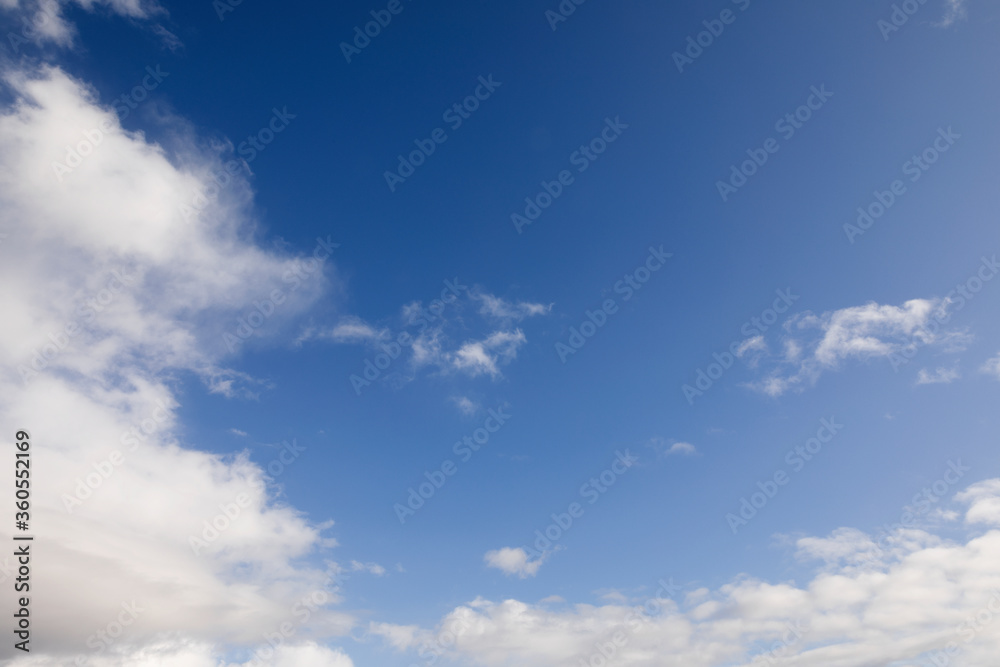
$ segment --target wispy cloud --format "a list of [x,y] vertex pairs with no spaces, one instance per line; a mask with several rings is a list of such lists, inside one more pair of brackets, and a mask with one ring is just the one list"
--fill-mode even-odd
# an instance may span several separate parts
[[480,313],[485,316],[505,321],[520,321],[529,317],[546,314],[551,311],[552,304],[544,305],[539,303],[521,302],[512,303],[494,295],[479,291],[472,293],[472,298],[481,302]]
[[945,0],[945,13],[939,22],[935,25],[939,27],[948,27],[960,20],[966,18],[967,14],[966,8],[967,0]]
[[386,569],[382,566],[376,563],[365,563],[355,560],[350,562],[350,571],[359,572],[365,572],[377,576],[382,576],[386,574]]
[[480,408],[480,405],[476,402],[465,396],[456,396],[451,399],[452,401],[458,408],[463,415],[470,416],[476,414]]
[[997,356],[990,359],[980,368],[981,372],[992,375],[1000,381],[1000,353]]
[[451,365],[456,369],[464,372],[474,377],[479,375],[486,374],[493,378],[501,377],[500,366],[508,364],[516,358],[518,349],[526,343],[527,339],[521,329],[513,331],[498,331],[491,334],[483,340],[466,342],[450,357]]
[[241,398],[251,400],[259,400],[261,390],[274,389],[274,384],[266,380],[256,378],[246,373],[230,369],[213,366],[209,366],[198,371],[210,393],[219,394],[227,398]]
[[850,307],[817,315],[807,312],[793,316],[785,323],[784,354],[777,358],[770,358],[772,369],[765,378],[749,383],[751,388],[771,396],[779,396],[790,390],[802,390],[814,384],[824,372],[838,369],[843,361],[852,360],[865,362],[878,359],[888,360],[895,368],[904,363],[922,346],[936,345],[948,352],[961,351],[971,338],[966,332],[945,329],[941,323],[947,320],[950,301],[943,299],[913,299],[899,306],[870,303],[863,306]]
[[[345,316],[333,327],[309,327],[299,336],[298,343],[310,340],[322,340],[344,344],[363,344],[380,351],[387,345],[403,353],[401,367],[393,370],[393,382],[405,382],[414,379],[418,370],[430,368],[443,375],[454,373],[475,377],[484,376],[495,380],[503,377],[502,368],[513,362],[528,339],[523,329],[512,324],[550,312],[551,306],[526,302],[511,303],[478,287],[472,289],[459,285],[457,280],[445,282],[447,295],[427,306],[421,301],[410,301],[399,310],[399,329],[395,334],[388,326],[376,326],[354,316]],[[479,317],[467,317],[470,306]],[[469,408],[460,403],[459,409]]]
[[335,343],[346,344],[373,343],[389,339],[392,333],[386,328],[378,328],[355,316],[345,316],[335,326],[328,328],[309,327],[297,338],[299,343],[311,340],[327,340]]
[[675,455],[688,456],[694,455],[698,453],[697,448],[689,442],[672,440],[669,441],[659,437],[655,437],[649,440],[648,446],[652,448],[660,456],[671,456]]
[[956,368],[951,369],[940,367],[932,372],[925,368],[921,368],[918,373],[917,382],[918,385],[934,384],[948,384],[960,378],[960,373]]

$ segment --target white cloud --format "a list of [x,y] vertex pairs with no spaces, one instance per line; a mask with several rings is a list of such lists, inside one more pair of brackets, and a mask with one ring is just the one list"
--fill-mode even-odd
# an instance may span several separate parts
[[600,599],[618,603],[628,603],[628,598],[620,591],[614,589],[606,592],[598,592]]
[[[333,649],[310,642],[304,644],[279,646],[270,662],[271,667],[354,667],[353,661],[342,651]],[[256,663],[252,660],[240,667],[256,667]]]
[[451,399],[462,413],[467,416],[471,416],[477,413],[481,406],[476,402],[465,396],[458,396]]
[[698,453],[697,448],[691,443],[680,441],[668,440],[658,436],[651,438],[646,445],[651,448],[660,456],[670,456],[675,455],[692,456]]
[[802,347],[795,339],[787,339],[784,341],[785,349],[785,359],[790,362],[794,362],[800,359],[802,352]]
[[248,433],[239,429],[234,428],[230,428],[229,431],[230,433],[240,437],[244,437],[248,436]]
[[[197,370],[210,393],[219,394],[227,398],[242,398],[250,400],[259,400],[260,390],[273,389],[274,385],[268,381],[255,378],[245,373],[226,368],[220,368],[210,365]],[[256,392],[254,388],[260,389]]]
[[[326,587],[324,573],[301,563],[334,544],[322,534],[329,524],[315,524],[265,490],[264,471],[246,455],[219,456],[180,442],[172,378],[183,371],[201,375],[211,391],[233,396],[260,382],[222,366],[228,352],[221,336],[273,289],[284,289],[287,298],[262,329],[280,330],[314,303],[330,283],[318,278],[292,293],[281,279],[298,258],[257,246],[247,183],[236,183],[207,206],[200,219],[188,225],[177,210],[202,185],[210,168],[220,169],[219,158],[182,139],[169,151],[119,127],[115,111],[97,104],[93,92],[55,67],[4,71],[5,95],[15,100],[0,107],[0,202],[7,236],[0,250],[0,302],[6,320],[0,330],[0,431],[29,427],[37,446],[34,457],[45,474],[34,479],[33,516],[49,543],[36,562],[47,583],[33,594],[33,620],[47,630],[32,643],[31,665],[64,665],[85,648],[88,635],[115,619],[123,602],[134,601],[146,610],[103,660],[110,666],[213,665],[218,646],[251,646],[285,622],[299,623],[289,611],[302,596]],[[327,606],[297,627],[297,641],[343,637],[355,623],[354,616]],[[250,499],[230,525],[196,554],[189,539],[244,493]],[[60,182],[51,165],[102,123],[106,129],[98,146]],[[285,664],[351,664],[336,652],[309,646],[282,650]],[[115,466],[108,462],[115,450],[125,459]],[[165,632],[175,638],[158,650]]]
[[759,335],[743,341],[738,347],[736,353],[737,357],[742,357],[749,351],[764,351],[768,348],[764,340],[763,336]]
[[841,360],[853,357],[859,358],[884,357],[901,348],[901,344],[894,339],[905,338],[924,343],[932,341],[934,334],[924,329],[934,314],[943,316],[946,304],[939,300],[915,299],[906,302],[900,307],[870,303],[864,306],[847,308],[821,316],[805,315],[798,320],[799,329],[819,328],[824,334],[814,351],[815,358],[822,366],[835,367]]
[[484,556],[484,560],[488,567],[499,569],[507,575],[515,575],[522,579],[535,576],[551,552],[547,552],[540,557],[532,560],[527,552],[521,547],[514,548],[505,547],[500,549],[487,552]]
[[376,563],[364,563],[357,561],[351,561],[351,571],[362,571],[377,576],[383,576],[386,572],[384,567]]
[[[18,15],[15,21],[22,29],[10,33],[3,41],[8,42],[13,35],[13,43],[19,48],[22,40],[39,44],[52,43],[61,47],[73,46],[76,36],[75,26],[68,22],[64,16],[66,5],[74,4],[93,12],[98,7],[131,19],[147,20],[167,12],[154,0],[1,0],[0,9]],[[173,40],[180,42],[174,35]]]
[[[644,596],[602,605],[578,604],[556,608],[509,599],[494,601],[478,598],[444,615],[438,629],[457,628],[455,644],[447,654],[455,660],[488,667],[515,664],[525,667],[584,664],[619,631],[624,639],[616,648],[615,663],[624,667],[716,667],[720,665],[772,664],[764,653],[774,646],[782,647],[780,664],[794,664],[800,667],[845,667],[932,664],[932,655],[942,661],[946,645],[955,644],[947,664],[958,667],[992,664],[1000,651],[1000,529],[971,535],[963,541],[953,541],[921,530],[900,528],[880,543],[861,530],[841,528],[824,538],[802,538],[795,543],[795,556],[804,563],[819,561],[819,568],[801,584],[790,581],[771,583],[743,575],[713,590],[701,588],[676,599]],[[974,485],[955,498],[968,506],[967,522],[1000,525],[1000,479]],[[432,634],[413,630],[413,638]],[[520,559],[510,557],[512,570]]]
[[[309,641],[280,645],[272,654],[266,653],[267,645],[260,647],[261,653],[270,656],[266,662],[253,658],[245,662],[232,663],[224,660],[218,649],[207,643],[182,640],[156,639],[139,648],[112,646],[106,653],[98,654],[92,651],[85,654],[87,667],[259,667],[263,664],[273,667],[354,667],[352,660],[342,651],[328,648]],[[72,663],[56,660],[45,655],[28,658],[16,658],[8,664],[12,667],[66,667]]]
[[481,302],[480,314],[504,321],[520,321],[528,317],[546,314],[550,312],[553,304],[545,305],[537,303],[523,302],[511,303],[492,294],[476,291],[471,294],[473,299]]
[[[527,343],[527,337],[521,329],[497,329],[471,340],[467,340],[456,347],[452,341],[454,334],[449,335],[450,323],[447,317],[439,315],[435,326],[425,327],[414,338],[410,360],[413,369],[435,365],[442,373],[461,372],[473,377],[485,375],[493,379],[502,377],[501,367],[516,360],[518,349]],[[481,291],[469,292],[468,299],[484,303],[479,313],[507,323],[549,311],[547,307],[536,304],[520,303],[514,306],[499,298]],[[414,302],[403,308],[403,321],[410,324],[429,318],[421,302]],[[461,309],[461,300],[456,298],[457,303],[450,308]]]
[[418,626],[405,626],[373,622],[369,624],[368,634],[383,638],[384,641],[397,650],[401,651],[416,645],[423,637],[426,633]]
[[[328,340],[340,343],[367,343],[380,350],[384,345],[399,346],[400,362],[385,374],[387,380],[399,384],[413,380],[421,369],[431,369],[443,375],[459,373],[473,377],[486,376],[495,380],[502,377],[502,367],[515,361],[519,349],[528,342],[523,329],[510,327],[514,322],[549,312],[551,306],[525,302],[512,303],[476,288],[470,289],[456,281],[445,281],[447,295],[425,307],[422,301],[412,301],[401,307],[399,332],[394,334],[387,328],[378,328],[356,317],[346,316],[333,328],[309,327],[298,339],[299,343],[308,340]],[[481,318],[464,317],[463,312],[472,305]],[[470,406],[459,402],[459,408],[465,411]]]
[[499,366],[508,364],[516,358],[518,348],[525,344],[527,339],[520,329],[513,331],[498,331],[491,334],[481,341],[471,341],[464,344],[449,358],[454,368],[465,372],[474,377],[483,374],[496,378],[502,376]]
[[917,385],[932,384],[948,384],[960,378],[960,372],[956,369],[950,369],[938,367],[933,373],[922,367],[918,372]]
[[686,442],[674,442],[666,452],[669,455],[675,454],[688,455],[694,455],[697,451],[695,446]]
[[975,484],[959,494],[956,499],[970,505],[965,517],[966,522],[970,524],[985,524],[1000,526],[1000,479],[992,479]]
[[942,18],[936,25],[938,27],[949,27],[957,21],[966,18],[967,12],[966,10],[967,0],[945,0],[945,12]]
[[997,356],[990,359],[981,367],[980,371],[994,376],[1000,381],[1000,353]]
[[310,340],[327,340],[337,343],[353,344],[362,343],[376,343],[391,338],[391,332],[386,328],[377,328],[369,324],[360,318],[353,316],[343,317],[334,327],[327,329],[318,329],[314,327],[307,328],[299,338],[298,342]]
[[823,372],[836,369],[846,360],[866,361],[884,358],[896,367],[907,361],[921,346],[939,345],[947,352],[961,351],[970,338],[966,333],[942,329],[941,322],[946,321],[950,302],[945,299],[912,299],[900,306],[882,305],[871,303],[816,315],[809,311],[792,317],[784,325],[791,337],[785,340],[785,355],[767,377],[749,384],[752,388],[771,396],[778,396],[790,390],[801,390],[815,383]]

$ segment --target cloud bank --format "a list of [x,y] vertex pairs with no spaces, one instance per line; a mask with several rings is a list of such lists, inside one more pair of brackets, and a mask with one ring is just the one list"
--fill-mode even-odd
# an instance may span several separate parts
[[[190,142],[170,151],[122,129],[113,110],[100,104],[93,91],[55,66],[5,69],[2,83],[11,102],[0,109],[0,209],[4,210],[0,301],[6,317],[0,333],[0,430],[30,430],[39,473],[34,480],[32,521],[38,533],[35,570],[44,573],[45,585],[32,590],[33,622],[47,630],[33,641],[31,659],[17,658],[15,665],[66,665],[80,657],[94,665],[214,665],[231,647],[253,647],[287,621],[297,630],[278,654],[278,664],[350,665],[350,660],[336,651],[302,642],[346,635],[355,620],[335,607],[341,596],[327,572],[300,564],[306,556],[315,560],[337,543],[323,534],[332,524],[314,524],[283,502],[259,465],[242,456],[218,456],[194,448],[211,444],[178,441],[176,377],[187,372],[203,378],[207,390],[240,397],[266,389],[267,383],[225,367],[229,352],[223,338],[262,300],[280,290],[284,298],[254,335],[260,340],[289,327],[331,285],[331,262],[319,262],[312,279],[294,288],[284,279],[303,262],[300,256],[262,249],[249,204],[249,185],[241,180],[209,201],[195,221],[185,221],[178,207],[207,186],[210,172],[221,168],[220,157]],[[99,635],[120,617],[124,605],[133,610],[128,627],[110,646]],[[52,169],[72,149],[83,159],[61,178]],[[116,2],[115,10],[139,12],[139,3]],[[307,610],[300,602],[309,595],[324,601]],[[9,641],[0,651],[0,659],[13,657]]]

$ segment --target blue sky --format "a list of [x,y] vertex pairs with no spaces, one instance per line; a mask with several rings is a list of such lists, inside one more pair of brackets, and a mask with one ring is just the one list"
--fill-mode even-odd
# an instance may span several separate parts
[[[344,578],[325,605],[279,643],[276,665],[587,664],[630,606],[652,599],[660,611],[614,649],[620,665],[745,665],[772,646],[788,620],[808,619],[811,636],[779,649],[807,664],[930,666],[954,626],[1000,586],[995,438],[1000,371],[998,249],[997,7],[978,0],[817,4],[752,0],[670,3],[297,3],[8,0],[0,3],[3,52],[0,250],[8,304],[2,422],[51,444],[51,478],[38,474],[38,516],[60,547],[50,567],[90,552],[96,581],[117,571],[106,545],[149,537],[163,561],[139,568],[140,545],[122,582],[99,593],[74,579],[57,579],[74,602],[38,593],[39,652],[54,665],[81,654],[92,665],[144,665],[157,645],[178,665],[242,666],[324,570]],[[169,406],[133,456],[83,498],[74,488],[114,448],[119,432],[153,414],[158,399]],[[152,611],[100,653],[88,639],[121,602],[139,596]],[[201,524],[262,479],[267,492],[209,541]],[[995,654],[1000,636],[992,625],[976,633],[951,663],[974,665]],[[104,289],[110,299],[66,346],[48,340]],[[439,659],[427,659],[425,646],[459,619],[472,619]],[[576,503],[578,517],[538,554],[535,539]],[[969,567],[937,586],[941,548]],[[874,621],[906,606],[908,585],[927,617]],[[891,545],[870,562],[857,560],[887,524]],[[161,590],[173,571],[185,573],[185,594]],[[832,602],[820,594],[830,585],[864,590]],[[680,587],[670,600],[656,592],[662,578]],[[29,665],[17,650],[4,648],[6,664]],[[112,269],[136,276],[111,290]],[[366,44],[354,32],[384,22]],[[917,506],[913,525],[892,526]]]

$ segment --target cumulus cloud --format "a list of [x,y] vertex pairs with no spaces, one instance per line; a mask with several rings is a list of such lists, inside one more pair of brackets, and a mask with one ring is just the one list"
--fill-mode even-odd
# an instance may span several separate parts
[[[32,518],[45,537],[34,563],[46,581],[32,596],[34,622],[47,631],[32,639],[32,660],[12,664],[65,665],[87,648],[87,638],[116,618],[124,602],[145,609],[112,651],[90,663],[129,666],[216,664],[221,646],[250,646],[285,622],[296,622],[298,641],[343,636],[354,624],[353,616],[329,606],[339,599],[326,573],[302,564],[336,543],[324,534],[330,523],[315,524],[277,498],[259,465],[247,457],[211,454],[181,440],[173,376],[186,371],[203,377],[208,390],[235,397],[249,387],[262,390],[262,382],[224,366],[230,355],[223,338],[255,301],[283,288],[286,298],[258,334],[281,328],[307,310],[329,286],[330,279],[320,276],[293,292],[281,278],[299,259],[293,254],[261,249],[244,182],[209,203],[195,221],[185,222],[178,207],[205,185],[208,171],[220,168],[219,157],[188,144],[183,156],[122,129],[113,110],[100,104],[90,89],[53,66],[35,70],[7,69],[2,80],[8,102],[0,109],[0,201],[7,237],[0,249],[0,303],[6,316],[0,335],[0,430],[29,429],[36,446],[33,456],[44,473],[34,480]],[[283,664],[351,664],[337,651],[305,645],[283,649]],[[99,126],[104,128],[101,142],[61,181],[51,166]],[[299,599],[320,590],[328,599],[303,623],[289,612]],[[246,501],[213,539],[205,527],[240,498]],[[123,11],[142,4],[110,3]],[[8,642],[0,658],[13,656]]]
[[958,495],[957,499],[968,504],[969,508],[965,515],[965,521],[970,524],[984,524],[1000,526],[1000,479],[994,479],[981,482],[970,487]]
[[695,454],[697,451],[695,446],[686,442],[674,442],[669,448],[666,453],[670,455],[674,454],[691,455]]
[[500,549],[487,552],[484,556],[484,560],[488,567],[498,569],[508,575],[515,575],[522,579],[535,576],[547,558],[548,552],[537,558],[531,559],[528,553],[521,547],[514,548],[505,547]]
[[[826,537],[798,539],[792,554],[803,562],[819,561],[819,568],[801,585],[791,581],[772,583],[744,575],[716,589],[688,587],[686,594],[674,597],[659,592],[608,604],[579,604],[557,608],[510,599],[499,601],[477,598],[443,616],[436,632],[452,631],[455,638],[448,657],[490,667],[513,664],[529,667],[588,664],[600,646],[614,645],[616,663],[626,667],[715,667],[719,665],[794,664],[803,667],[844,667],[931,664],[935,658],[957,667],[991,664],[1000,649],[1000,530],[971,534],[958,542],[920,530],[899,528],[879,548],[872,536],[858,529],[840,528]],[[957,503],[968,506],[966,518],[969,524],[1000,525],[1000,479],[974,484],[954,498]],[[410,643],[398,634],[396,648],[415,648],[417,640],[434,632],[409,628]]]
[[[801,390],[813,385],[824,372],[839,368],[843,362],[850,360],[866,362],[881,359],[897,367],[908,361],[921,346],[936,345],[948,352],[961,351],[971,338],[962,331],[944,329],[943,325],[950,316],[948,310],[951,302],[946,299],[912,299],[899,306],[870,303],[862,306],[850,307],[817,315],[808,311],[791,317],[785,324],[784,356],[773,360],[772,368],[766,377],[750,383],[750,387],[771,396],[779,396],[790,390]],[[761,345],[752,338],[754,344],[755,348]]]

